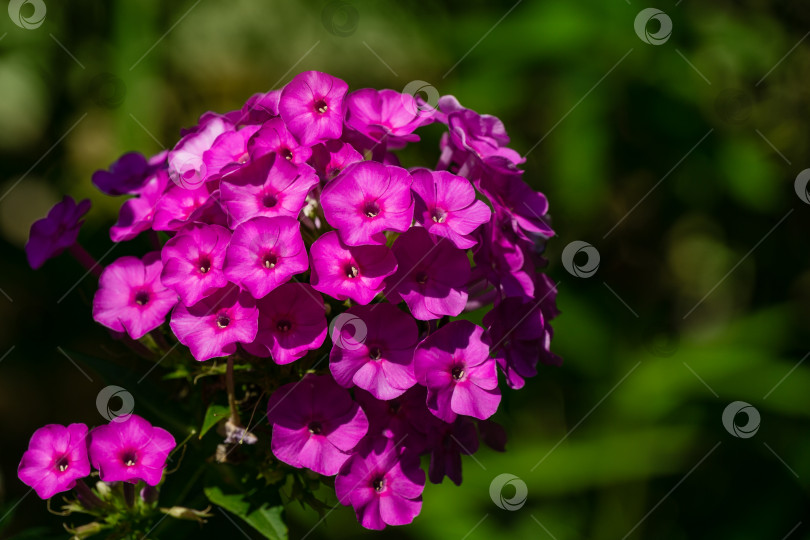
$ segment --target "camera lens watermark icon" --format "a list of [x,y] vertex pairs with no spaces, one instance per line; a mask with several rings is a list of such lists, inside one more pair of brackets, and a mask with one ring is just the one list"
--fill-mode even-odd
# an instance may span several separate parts
[[[503,473],[494,478],[490,485],[489,491],[491,499],[495,505],[502,509],[510,511],[516,511],[523,507],[527,499],[528,492],[526,483],[516,476],[508,473]],[[515,494],[510,497],[503,496],[506,486],[512,486]]]
[[[114,385],[110,385],[102,389],[97,396],[96,403],[97,408],[102,417],[113,422],[122,422],[128,419],[131,414],[134,410],[134,399],[131,393],[122,387]],[[112,408],[113,403],[110,403],[117,398],[122,402],[117,409]]]
[[[660,10],[655,8],[647,8],[639,12],[634,21],[634,28],[637,35],[644,42],[651,45],[662,45],[668,41],[672,32],[672,23],[671,19],[667,14]],[[650,26],[652,21],[656,21],[659,26],[658,30],[654,32],[650,32]]]
[[[759,429],[761,417],[759,411],[750,404],[742,401],[734,401],[725,408],[722,414],[722,423],[726,430],[732,435],[739,438],[750,438],[754,436]],[[742,425],[737,424],[735,420],[741,412],[747,417],[746,423]]]
[[[581,278],[588,278],[594,275],[598,269],[600,264],[600,255],[597,249],[589,243],[578,240],[570,243],[563,249],[561,258],[563,266],[571,275]],[[587,260],[582,264],[577,264],[574,259],[580,253],[586,254]]]
[[[416,116],[424,115],[422,113],[433,113],[437,108],[440,96],[438,90],[427,82],[420,80],[416,80],[408,83],[403,90],[402,105],[408,112]],[[407,98],[404,96],[412,96],[413,100]]]
[[359,14],[356,8],[351,4],[347,2],[337,0],[328,3],[323,9],[321,13],[322,25],[332,34],[339,37],[347,37],[352,35],[356,31],[359,21]]
[[330,324],[329,334],[334,344],[340,348],[351,351],[359,349],[365,341],[367,336],[367,326],[365,322],[355,315],[347,313],[341,313],[334,318]]
[[8,14],[13,23],[19,27],[30,30],[38,28],[42,25],[46,16],[47,9],[43,0],[11,0],[8,6]]
[[801,200],[807,204],[810,204],[810,191],[808,191],[808,186],[810,183],[810,167],[800,172],[797,176],[794,183],[794,188],[796,193]]

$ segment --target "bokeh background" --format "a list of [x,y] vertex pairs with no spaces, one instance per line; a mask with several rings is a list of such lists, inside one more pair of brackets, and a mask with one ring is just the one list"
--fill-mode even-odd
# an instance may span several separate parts
[[[810,422],[810,338],[810,207],[795,189],[796,176],[810,165],[810,9],[803,0],[740,0],[647,2],[643,0],[375,1],[231,0],[107,2],[43,0],[48,12],[40,27],[25,30],[0,11],[0,459],[0,537],[62,538],[61,522],[16,479],[16,465],[31,433],[43,423],[100,422],[94,399],[106,380],[89,365],[74,366],[57,348],[119,355],[89,314],[95,281],[66,256],[35,272],[27,267],[22,249],[31,223],[65,194],[93,199],[93,208],[79,239],[97,258],[143,252],[138,242],[113,248],[106,233],[122,200],[103,197],[90,186],[90,175],[132,149],[149,155],[174,144],[181,127],[194,124],[202,111],[237,109],[250,94],[281,86],[300,70],[318,69],[345,79],[353,89],[369,86],[401,89],[419,79],[478,111],[503,119],[516,149],[527,156],[525,179],[548,195],[557,236],[549,245],[549,273],[560,285],[553,349],[566,360],[560,368],[546,368],[520,392],[508,392],[496,417],[511,436],[504,455],[487,449],[464,459],[464,485],[427,485],[422,513],[413,525],[374,534],[362,531],[349,508],[339,508],[311,532],[318,514],[290,504],[287,514],[291,538],[391,537],[446,540],[502,537],[567,539],[660,538],[810,539]],[[561,265],[562,248],[578,239],[597,249],[601,266],[591,278],[576,278]],[[522,509],[501,510],[490,497],[490,482],[505,472],[526,483],[528,497]],[[759,430],[748,438],[735,436],[722,425],[722,412],[734,401],[746,401],[760,414]],[[670,38],[647,44],[633,27],[637,14],[647,7],[658,7],[673,24]],[[218,512],[202,531],[190,524],[167,537],[242,537]],[[439,130],[426,129],[424,143],[407,155],[408,165],[435,163]],[[660,35],[660,19],[645,26],[650,35]]]

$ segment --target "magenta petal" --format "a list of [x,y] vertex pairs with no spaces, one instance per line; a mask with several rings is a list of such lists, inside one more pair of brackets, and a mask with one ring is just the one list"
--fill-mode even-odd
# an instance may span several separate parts
[[412,500],[392,495],[380,498],[380,515],[383,521],[389,525],[403,525],[411,523],[416,516],[420,513],[422,505],[421,497],[415,500]]
[[455,413],[474,417],[480,419],[486,419],[493,415],[496,411],[500,402],[501,397],[499,389],[487,390],[479,387],[471,382],[467,382],[456,385],[452,395],[451,404],[451,408]]

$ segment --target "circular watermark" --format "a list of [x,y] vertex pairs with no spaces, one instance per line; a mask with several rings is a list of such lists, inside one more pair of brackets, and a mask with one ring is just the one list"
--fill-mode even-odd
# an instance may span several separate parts
[[[432,113],[436,111],[440,95],[437,89],[428,82],[420,80],[416,80],[408,83],[404,88],[402,92],[402,106],[411,114],[418,116],[425,112]],[[412,97],[412,100],[405,98],[406,95]]]
[[753,110],[754,98],[750,93],[744,90],[738,89],[725,89],[718,94],[714,103],[716,113],[721,120],[729,124],[736,125],[744,125],[749,119]]
[[11,0],[8,6],[8,13],[10,18],[14,24],[21,28],[30,30],[39,28],[43,23],[46,16],[47,9],[43,0]]
[[[739,438],[750,438],[754,436],[759,429],[761,417],[759,411],[750,404],[742,401],[734,401],[725,408],[722,414],[722,423],[726,430],[732,435]],[[747,418],[745,425],[738,425],[735,421],[737,417],[741,413],[745,414]]]
[[[571,275],[581,278],[588,278],[594,275],[598,270],[600,263],[600,255],[597,249],[587,242],[577,240],[568,244],[564,249],[561,257],[563,266]],[[579,253],[583,253],[587,256],[587,260],[581,264],[577,264],[574,260]]]
[[359,13],[353,5],[347,2],[339,0],[328,2],[322,10],[321,15],[322,23],[326,30],[336,36],[341,37],[348,37],[355,33],[359,22]]
[[179,187],[189,190],[195,190],[204,185],[207,174],[207,169],[200,156],[189,154],[185,155],[181,154],[170,161],[168,170],[170,179]]
[[[112,422],[122,422],[128,419],[134,409],[134,399],[131,393],[122,387],[114,385],[109,385],[102,389],[97,396],[96,401],[97,408],[102,417]],[[116,409],[111,408],[111,403],[114,398],[120,399],[121,403],[120,407]]]
[[[504,473],[497,476],[492,480],[489,490],[490,496],[494,504],[503,510],[514,511],[518,510],[523,507],[527,499],[528,492],[526,483],[516,476],[508,473]],[[505,497],[503,491],[506,486],[512,486],[515,494],[510,497]]]
[[329,334],[334,344],[340,348],[351,351],[359,349],[365,341],[367,336],[367,326],[365,322],[355,315],[347,313],[341,313],[334,318],[330,324]]
[[[668,41],[672,32],[672,23],[671,19],[667,14],[660,10],[655,8],[646,8],[639,12],[634,21],[634,28],[637,35],[643,42],[652,45],[662,45]],[[654,32],[650,32],[650,25],[651,21],[656,21],[660,27]]]
[[810,167],[800,172],[795,179],[794,186],[795,191],[799,198],[805,203],[810,204],[810,191],[808,191],[808,184],[810,184]]
[[111,109],[116,108],[122,104],[126,96],[127,90],[126,86],[123,80],[115,75],[110,73],[100,73],[93,78],[90,82],[90,94],[94,102],[101,107]]

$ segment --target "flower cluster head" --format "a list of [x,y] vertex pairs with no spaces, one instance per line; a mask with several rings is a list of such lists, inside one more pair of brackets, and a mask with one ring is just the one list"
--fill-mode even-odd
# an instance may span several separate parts
[[120,481],[135,483],[141,481],[150,486],[157,486],[161,481],[169,454],[176,446],[174,438],[164,429],[156,427],[137,415],[131,414],[113,419],[109,424],[90,429],[84,424],[77,423],[66,426],[51,424],[39,428],[31,437],[28,449],[23,455],[18,468],[18,478],[35,491],[40,498],[47,499],[73,488],[91,473],[91,466],[99,471],[99,478],[106,483]]
[[[560,363],[550,350],[557,289],[545,274],[544,245],[552,237],[546,196],[527,185],[520,166],[525,160],[514,150],[501,120],[463,107],[454,96],[443,96],[434,107],[421,98],[391,90],[361,89],[350,92],[346,82],[322,72],[299,73],[282,89],[252,96],[238,111],[204,113],[171,150],[150,158],[128,153],[92,180],[106,195],[127,195],[110,235],[113,241],[153,241],[153,252],[118,259],[103,270],[93,304],[94,320],[135,340],[152,331],[201,362],[223,357],[236,358],[272,375],[255,380],[269,397],[266,416],[272,428],[271,450],[278,462],[336,478],[338,500],[353,507],[362,526],[375,529],[408,523],[420,512],[426,476],[419,466],[421,454],[431,456],[427,480],[461,482],[461,456],[476,451],[481,441],[503,451],[503,432],[491,419],[501,403],[500,380],[515,390],[537,373],[538,364]],[[170,437],[153,431],[154,453],[138,454],[151,427],[135,420],[93,431],[89,459],[108,479],[156,481]],[[66,199],[32,234],[33,265],[75,241],[80,217],[87,208]],[[445,125],[435,163],[401,164],[396,151],[420,141],[418,130],[429,124]],[[49,467],[54,476],[45,492],[66,487],[73,479]],[[67,433],[59,452],[87,465],[87,456],[67,452],[75,431]],[[44,454],[23,461],[46,467]]]

